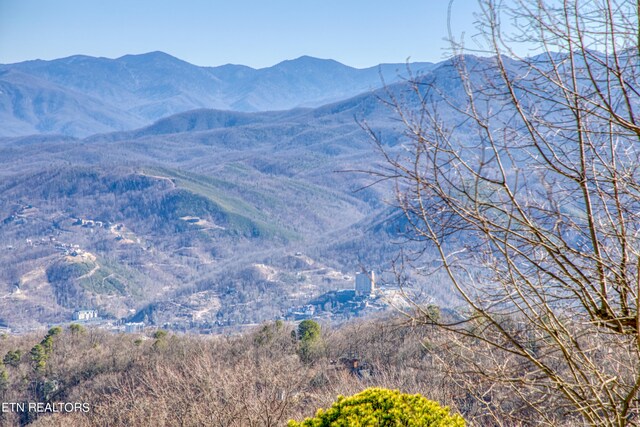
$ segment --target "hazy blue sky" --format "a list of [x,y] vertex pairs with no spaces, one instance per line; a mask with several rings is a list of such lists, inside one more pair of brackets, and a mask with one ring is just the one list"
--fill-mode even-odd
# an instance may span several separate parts
[[[160,50],[199,65],[214,65],[236,63],[259,67],[269,66],[281,61],[304,55],[335,59],[352,66],[365,67],[384,62],[403,62],[409,57],[414,61],[440,61],[444,56],[448,0],[225,0],[0,0],[0,63],[10,63],[32,59],[51,59],[78,54],[115,58],[128,53],[141,53]],[[455,0],[452,9],[454,32],[472,31],[474,0]]]

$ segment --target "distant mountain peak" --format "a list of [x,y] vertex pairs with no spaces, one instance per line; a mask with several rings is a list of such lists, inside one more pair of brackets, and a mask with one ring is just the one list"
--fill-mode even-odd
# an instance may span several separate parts
[[175,57],[162,51],[150,51],[152,52],[148,52],[139,54],[130,54],[124,55],[116,59],[117,60],[127,58],[139,58],[143,59],[148,58],[160,58],[179,59]]
[[160,51],[153,51],[145,53],[137,54],[130,54],[122,56],[116,59],[116,61],[125,61],[148,62],[165,61],[187,63],[187,62],[182,60],[167,53]]
[[337,66],[347,68],[352,68],[332,59],[325,59],[304,55],[297,58],[283,61],[273,66],[272,68],[296,67],[319,66]]
[[104,59],[102,58],[95,58],[91,56],[79,54],[78,55],[74,55],[60,59],[62,61],[66,63],[72,63],[80,61],[90,60],[97,59]]
[[338,62],[332,59],[320,58],[307,55],[303,55],[299,57],[288,61],[291,62],[311,62],[316,63],[320,62],[324,63],[325,62],[329,62],[338,63]]

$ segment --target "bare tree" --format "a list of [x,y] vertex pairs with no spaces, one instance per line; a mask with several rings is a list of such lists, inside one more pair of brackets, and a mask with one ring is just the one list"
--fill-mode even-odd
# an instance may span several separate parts
[[[434,73],[413,79],[409,95],[396,87],[387,87],[387,102],[396,110],[406,132],[402,145],[390,147],[371,130],[371,135],[387,163],[374,173],[396,181],[396,199],[410,225],[410,237],[422,243],[423,254],[436,254],[441,263],[432,269],[411,262],[423,272],[445,271],[464,303],[458,318],[444,317],[436,322],[456,335],[451,347],[457,366],[483,375],[488,381],[483,385],[498,384],[529,410],[524,412],[476,393],[471,393],[496,420],[554,425],[562,422],[606,426],[621,426],[640,423],[640,216],[640,28],[638,21],[640,2],[607,0],[519,1],[501,3],[493,0],[480,0],[477,42],[483,55],[473,57],[460,43],[452,42],[456,56]],[[436,320],[418,308],[415,317],[431,322]],[[519,54],[525,48],[532,52],[527,57]]]

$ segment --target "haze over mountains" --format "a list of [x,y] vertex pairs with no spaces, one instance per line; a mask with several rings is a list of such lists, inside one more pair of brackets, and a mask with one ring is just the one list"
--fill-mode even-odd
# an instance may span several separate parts
[[[22,330],[53,322],[69,321],[74,310],[92,307],[108,318],[142,320],[159,324],[245,324],[284,316],[288,307],[306,304],[323,292],[353,287],[353,274],[363,268],[385,269],[398,249],[394,244],[404,223],[386,202],[394,193],[390,181],[370,188],[373,178],[357,171],[375,168],[381,160],[361,124],[365,121],[390,149],[402,152],[402,128],[394,111],[381,100],[391,94],[413,104],[410,85],[402,81],[371,91],[379,77],[378,70],[355,70],[337,63],[305,57],[259,71],[233,65],[211,69],[196,67],[159,53],[111,60],[77,57],[48,62],[34,61],[3,68],[3,99],[12,106],[4,109],[2,133],[34,133],[37,121],[47,119],[51,128],[33,135],[0,138],[0,266],[0,324]],[[201,106],[207,102],[270,110],[269,105],[310,105],[329,98],[342,98],[322,106],[255,112],[196,108],[152,121],[144,115]],[[422,79],[435,82],[452,97],[462,97],[462,88],[449,62],[426,66]],[[431,296],[447,303],[448,293],[435,277]],[[205,83],[219,88],[219,96],[203,90]],[[392,74],[405,65],[388,65],[382,72]],[[246,82],[235,90],[227,81]],[[139,64],[135,74],[125,62]],[[36,90],[30,99],[24,89]],[[164,68],[149,65],[158,61]]]
[[[161,52],[152,52],[139,55],[128,55],[115,59],[75,56],[49,61],[37,60],[0,66],[0,136],[14,136],[36,134],[58,134],[81,137],[104,132],[127,130],[143,126],[169,115],[199,108],[206,108],[247,112],[285,110],[298,107],[314,107],[343,99],[381,87],[384,79],[386,83],[392,83],[407,77],[407,64],[385,64],[365,69],[356,69],[334,61],[305,56],[260,69],[230,64],[217,67],[198,67]],[[430,63],[409,64],[413,73],[424,73],[434,66]]]

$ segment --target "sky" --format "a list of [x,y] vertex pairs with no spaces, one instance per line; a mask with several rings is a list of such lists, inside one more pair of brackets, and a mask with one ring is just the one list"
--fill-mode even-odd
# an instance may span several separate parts
[[[53,59],[79,54],[112,58],[154,51],[162,51],[194,64],[204,66],[213,66],[231,63],[261,68],[304,55],[334,59],[348,65],[361,68],[389,62],[422,61],[438,62],[446,57],[448,0],[132,0],[0,0],[0,63],[6,64],[35,59]],[[457,35],[473,32],[475,0],[454,0],[451,10],[453,32]]]

